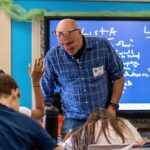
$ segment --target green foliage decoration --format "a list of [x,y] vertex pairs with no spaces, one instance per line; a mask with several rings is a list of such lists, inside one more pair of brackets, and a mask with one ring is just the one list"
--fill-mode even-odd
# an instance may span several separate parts
[[78,16],[106,16],[124,17],[122,16],[131,17],[150,17],[150,11],[144,12],[111,12],[107,11],[107,12],[102,11],[96,12],[48,12],[47,10],[41,9],[34,9],[27,11],[21,6],[17,4],[13,4],[12,0],[0,0],[0,9],[3,9],[11,18],[11,19],[22,22],[32,22],[34,20],[40,20],[40,21],[44,19],[44,16]]

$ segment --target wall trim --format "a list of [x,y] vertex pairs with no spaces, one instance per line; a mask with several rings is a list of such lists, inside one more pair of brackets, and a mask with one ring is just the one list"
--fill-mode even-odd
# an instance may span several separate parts
[[[32,53],[31,57],[32,55],[31,61],[32,59],[32,64],[34,64],[35,59],[39,58],[41,55],[41,49],[40,51],[41,44],[40,29],[40,21],[36,20],[35,19],[32,23]],[[35,108],[35,103],[34,99],[35,99],[33,92],[33,88],[32,90],[32,108]]]
[[11,20],[9,16],[10,15],[8,15],[3,11],[4,10],[0,8],[0,23],[1,21],[0,30],[0,69],[3,69],[6,73],[11,75]]

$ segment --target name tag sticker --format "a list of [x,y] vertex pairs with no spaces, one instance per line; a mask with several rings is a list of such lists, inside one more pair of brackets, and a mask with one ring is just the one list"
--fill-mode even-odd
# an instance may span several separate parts
[[103,66],[99,66],[101,67],[93,68],[93,73],[94,77],[100,76],[104,74],[104,67]]

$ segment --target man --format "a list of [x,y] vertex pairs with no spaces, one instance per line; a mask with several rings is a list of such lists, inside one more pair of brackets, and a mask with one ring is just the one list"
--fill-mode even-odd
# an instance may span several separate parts
[[41,126],[39,126],[41,125],[31,118],[25,115],[18,112],[19,108],[19,99],[20,95],[19,91],[18,86],[14,80],[8,75],[4,74],[0,75],[0,149],[7,150],[22,150],[20,149],[27,150],[33,150],[37,149],[42,150],[63,150],[63,148],[58,146],[49,135]]
[[123,90],[124,82],[124,77],[123,64],[115,51],[111,45],[106,39],[97,37],[84,37],[81,33],[81,31],[74,19],[64,19],[59,22],[56,29],[53,33],[57,38],[59,44],[55,47],[49,50],[45,58],[46,69],[41,79],[42,90],[43,94],[45,100],[50,100],[53,104],[53,97],[55,84],[60,87],[60,91],[61,99],[62,104],[65,118],[62,128],[62,137],[71,129],[74,131],[82,125],[86,120],[88,116],[91,111],[97,108],[105,108],[109,111],[115,116],[118,108],[118,103]]

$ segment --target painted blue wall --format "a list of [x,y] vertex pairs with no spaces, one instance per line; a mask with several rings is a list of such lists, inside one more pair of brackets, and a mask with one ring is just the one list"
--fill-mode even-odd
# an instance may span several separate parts
[[12,38],[11,36],[12,42],[12,73],[11,73],[12,75],[16,80],[20,88],[21,94],[21,98],[20,103],[21,105],[30,107],[31,105],[31,94],[30,79],[28,73],[28,64],[31,63],[31,23],[24,23],[13,21],[12,22]]
[[[12,20],[12,76],[16,79],[18,83],[22,93],[21,100],[21,105],[31,107],[31,85],[28,73],[28,65],[31,61],[31,49],[32,45],[31,40],[31,23],[22,23]],[[114,11],[112,12],[121,11],[128,12],[128,11],[132,12],[149,11],[150,9],[150,3],[122,2],[90,2],[79,0],[26,0],[14,0],[13,2],[14,4],[18,4],[25,8],[27,11],[31,9],[44,9],[48,11],[57,12],[68,12],[91,12],[110,11]]]

